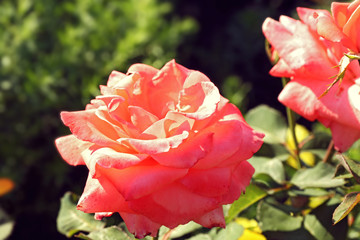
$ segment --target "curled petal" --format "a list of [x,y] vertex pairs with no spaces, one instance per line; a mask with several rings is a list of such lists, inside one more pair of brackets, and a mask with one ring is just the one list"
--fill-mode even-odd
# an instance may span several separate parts
[[61,118],[65,125],[69,127],[71,131],[78,139],[95,143],[102,146],[115,146],[119,144],[115,140],[119,138],[117,130],[110,124],[100,119],[96,114],[96,110],[85,110],[87,111],[65,112],[61,112]]
[[126,74],[116,71],[112,71],[110,75],[109,76],[107,84],[108,87],[113,87],[115,86],[127,76]]
[[131,117],[131,121],[134,125],[137,128],[142,132],[150,126],[155,122],[159,120],[159,118],[146,110],[137,106],[130,106],[128,107]]
[[[170,150],[166,152],[162,152],[155,154],[150,155],[160,164],[166,166],[177,168],[190,168],[194,166],[198,161],[206,156],[213,146],[213,133],[208,133],[204,134],[199,134],[189,139],[183,143],[179,147],[168,149]],[[196,144],[193,143],[196,142]]]
[[100,148],[95,151],[91,154],[90,159],[91,163],[88,163],[87,165],[92,176],[96,176],[96,164],[104,168],[110,168],[123,169],[137,164],[141,162],[149,156],[145,154],[133,154],[120,152],[113,150],[115,149],[107,148]]
[[265,20],[263,27],[263,31],[266,37],[279,54],[280,58],[284,60],[289,67],[299,76],[310,77],[315,74],[320,77],[326,79],[337,74],[337,70],[332,67],[336,64],[329,61],[326,50],[319,39],[314,36],[307,26],[299,21],[297,21],[291,26],[284,25],[272,19],[269,18]]
[[177,107],[180,112],[184,113],[185,116],[199,120],[204,119],[214,114],[217,108],[217,104],[220,102],[220,94],[218,89],[213,83],[209,82],[200,82],[200,83],[193,85],[190,87],[185,89],[180,92],[179,99]]
[[331,11],[334,19],[337,25],[341,28],[346,24],[348,17],[348,3],[334,2],[331,5]]
[[94,145],[93,143],[82,141],[78,139],[73,135],[68,135],[66,136],[57,138],[55,141],[56,146],[63,159],[69,164],[74,166],[79,165],[85,165],[84,159],[83,159],[82,155],[81,155],[83,151],[87,150],[90,146]]
[[118,139],[118,142],[122,143],[126,143],[133,147],[134,149],[140,153],[149,154],[149,155],[154,154],[162,153],[164,152],[168,152],[171,148],[175,148],[179,146],[188,136],[189,132],[185,131],[181,134],[177,135],[166,138],[155,139],[143,140],[141,139],[123,138]]
[[102,177],[96,179],[92,178],[89,173],[87,180],[86,185],[77,205],[77,209],[87,213],[106,212],[133,212],[128,207],[127,203],[123,197],[106,178]]
[[148,235],[153,236],[153,237],[157,236],[158,231],[161,226],[161,225],[152,221],[148,218],[139,214],[121,212],[120,214],[126,225],[131,233],[135,235],[135,237],[141,239]]
[[223,212],[223,208],[221,207],[219,207],[209,212],[194,220],[196,222],[207,228],[219,227],[224,228],[226,227],[226,225]]

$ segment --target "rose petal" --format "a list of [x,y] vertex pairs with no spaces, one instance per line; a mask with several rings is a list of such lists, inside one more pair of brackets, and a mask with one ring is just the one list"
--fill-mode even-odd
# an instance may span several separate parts
[[158,165],[152,165],[147,166],[145,165],[134,166],[126,168],[121,170],[112,168],[111,169],[99,168],[96,170],[98,171],[109,180],[122,195],[127,200],[137,199],[152,193],[158,189],[164,186],[168,185],[187,174],[188,170],[186,169],[182,169],[170,168]]
[[184,177],[178,181],[188,189],[193,192],[206,197],[216,197],[223,194],[227,193],[229,189],[231,177],[231,168],[212,168],[214,169],[201,170],[197,170],[193,169],[189,170],[188,174]]
[[238,151],[236,162],[245,160],[252,156],[252,154],[258,150],[262,144],[263,135],[252,130],[251,127],[246,124],[241,115],[239,110],[233,104],[228,104],[224,109],[222,113],[223,117],[210,127],[206,129],[202,130],[202,132],[210,132],[214,133],[211,151],[208,152],[207,156],[198,161],[194,168],[199,169],[206,169],[232,163],[235,161],[232,157]]
[[141,239],[148,235],[153,236],[153,237],[157,236],[158,231],[161,226],[160,224],[156,223],[145,217],[139,214],[134,214],[121,212],[120,214],[126,225],[129,231],[137,238]]
[[353,42],[357,48],[358,49],[352,49],[355,50],[360,51],[360,32],[360,4],[353,13],[344,26],[343,29],[344,34],[348,36]]
[[203,197],[187,190],[183,185],[173,183],[175,184],[168,185],[155,193],[129,202],[129,206],[136,211],[142,213],[152,221],[157,222],[170,228],[174,228],[180,224],[184,224],[194,219],[198,219],[205,214],[217,208],[219,203],[217,199]]
[[175,107],[178,97],[178,93],[183,87],[184,81],[191,71],[184,67],[178,64],[174,60],[169,62],[159,71],[157,75],[153,77],[152,82],[152,90],[149,94],[149,100],[152,114],[153,113],[160,118],[164,117],[169,110],[175,110],[174,105]]
[[348,7],[349,3],[333,2],[331,5],[331,11],[334,19],[337,25],[341,28],[344,26],[348,18]]
[[[308,26],[297,20],[295,25],[285,26],[279,22],[269,18],[267,18],[263,25],[263,30],[264,34],[274,48],[275,48],[279,55],[294,72],[297,76],[310,77],[315,75],[321,78],[327,79],[337,74],[337,69],[332,68],[335,64],[329,61],[326,50],[319,39],[314,37],[313,33],[310,32]],[[296,30],[289,30],[295,28]]]
[[87,149],[94,144],[89,142],[78,140],[73,134],[61,137],[60,137],[55,140],[55,144],[60,154],[65,161],[69,164],[74,166],[81,165],[85,165],[84,159],[81,155],[82,152]]
[[167,152],[172,148],[176,148],[177,147],[188,137],[189,133],[185,131],[181,134],[177,135],[166,138],[152,139],[145,140],[141,139],[123,138],[118,139],[118,142],[124,144],[122,143],[128,144],[134,148],[134,149],[140,153],[149,154],[149,155]]
[[340,152],[345,152],[354,142],[360,138],[360,129],[359,125],[355,127],[353,126],[349,126],[342,124],[338,122],[332,122],[330,126],[329,126],[331,130],[335,148]]
[[165,152],[156,153],[151,155],[160,165],[167,166],[177,168],[191,168],[210,151],[213,146],[213,133],[206,133],[204,134],[199,134],[184,142],[178,147],[172,148]]
[[94,219],[99,220],[101,220],[105,217],[109,217],[114,214],[113,213],[113,212],[97,212],[96,214],[95,212]]
[[333,19],[329,16],[323,16],[317,18],[317,30],[318,34],[326,39],[331,41],[334,42],[339,42],[343,44],[345,46],[351,49],[355,49],[354,44],[349,38],[349,37],[344,34],[342,30],[338,28]]
[[270,75],[278,77],[285,77],[289,78],[294,75],[294,73],[291,69],[286,63],[284,60],[280,59],[277,63],[270,71]]
[[[285,87],[279,96],[279,101],[304,117],[312,121],[316,119],[323,123],[327,127],[331,127],[334,139],[335,141],[335,136],[341,136],[341,126],[345,127],[344,131],[349,131],[345,128],[349,127],[353,129],[353,131],[358,132],[360,128],[359,118],[354,111],[347,94],[348,90],[352,83],[344,80],[339,87],[333,87],[336,89],[331,89],[328,94],[327,94],[319,100],[316,98],[323,92],[324,86],[316,84],[316,81],[312,81],[296,78],[285,86]],[[354,141],[355,134],[351,134],[352,137],[347,138],[343,138],[344,143],[340,146],[339,144],[341,137],[338,138],[336,147],[341,151],[345,151],[349,141]]]
[[246,161],[243,161],[238,164],[239,165],[234,167],[232,174],[231,185],[230,183],[229,191],[225,194],[221,196],[221,200],[222,204],[229,204],[233,202],[239,198],[241,194],[245,192],[246,188],[250,183],[252,177],[255,171],[255,170],[251,165],[251,164]]
[[87,110],[85,111],[65,112],[61,112],[61,118],[65,125],[69,127],[71,131],[78,139],[95,143],[102,146],[112,146],[116,147],[120,145],[115,140],[119,138],[118,133],[115,128],[108,123],[102,120],[96,116],[96,110]]
[[219,227],[224,228],[226,227],[226,225],[224,217],[223,208],[221,207],[219,207],[201,216],[200,218],[194,219],[194,221],[198,223],[207,228]]
[[109,76],[107,84],[108,87],[112,87],[119,83],[122,80],[127,76],[126,74],[119,72],[114,70],[114,72],[113,70]]
[[159,118],[146,110],[137,106],[130,106],[128,107],[131,117],[131,121],[135,126],[137,128],[142,132],[150,126],[155,122],[159,120]]
[[87,213],[104,212],[121,212],[125,211],[128,212],[133,212],[128,207],[127,203],[123,197],[106,178],[102,177],[96,179],[92,178],[89,173],[87,180],[86,185],[77,205],[77,209]]
[[96,171],[96,164],[97,164],[104,168],[110,168],[123,169],[137,164],[141,162],[149,156],[145,154],[132,154],[114,151],[116,150],[109,148],[100,148],[92,153],[90,157],[90,161],[87,165],[92,176],[97,176]]
[[184,89],[180,91],[178,103],[177,108],[180,112],[184,113],[185,116],[199,120],[205,119],[214,114],[215,110],[217,109],[217,105],[220,101],[220,94],[218,89],[213,83],[209,82],[201,82]]

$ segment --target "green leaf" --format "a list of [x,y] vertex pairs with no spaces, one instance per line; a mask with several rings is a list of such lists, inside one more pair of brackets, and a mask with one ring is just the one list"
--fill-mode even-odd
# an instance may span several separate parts
[[[180,225],[172,230],[171,229],[170,238],[178,238],[190,233],[203,227],[199,224],[192,221],[190,221],[190,222],[184,225]],[[170,230],[170,229],[162,227],[160,230],[162,230],[163,234],[161,235],[163,235],[168,231]],[[162,234],[158,234],[160,235]],[[165,229],[162,229],[163,228]]]
[[360,183],[360,162],[359,162],[346,158],[342,155],[340,155],[340,158],[342,162],[344,167],[348,172],[352,174],[357,183]]
[[93,215],[82,212],[76,209],[76,205],[75,201],[77,197],[73,194],[67,191],[61,200],[61,204],[59,213],[57,219],[57,227],[59,232],[69,237],[73,236],[76,233],[80,231],[92,232],[93,231],[98,231],[104,228],[105,223],[101,221],[94,219]]
[[360,140],[359,140],[355,142],[352,146],[347,152],[346,155],[347,153],[348,158],[355,160],[360,161]]
[[265,105],[261,105],[249,111],[245,118],[248,124],[256,130],[265,133],[264,142],[269,143],[284,143],[286,140],[287,125],[285,120],[281,113],[276,110]]
[[227,223],[228,223],[234,219],[240,213],[244,210],[250,206],[263,198],[267,195],[266,191],[253,184],[250,184],[246,189],[246,190],[245,194],[241,195],[239,199],[234,202],[231,206],[225,219]]
[[13,229],[15,223],[9,219],[8,215],[0,208],[0,239],[7,239],[10,235]]
[[254,157],[249,160],[249,161],[255,169],[255,171],[254,176],[255,176],[260,173],[264,173],[267,174],[273,178],[276,182],[280,184],[284,183],[285,179],[285,171],[282,162],[276,158],[274,159],[264,157],[260,157],[254,156]]
[[302,190],[296,189],[292,189],[288,192],[289,196],[309,196],[316,197],[323,196],[331,194],[332,193],[322,188],[307,188],[305,189],[300,189]]
[[341,178],[346,179],[351,178],[354,176],[347,170],[346,169],[342,164],[338,164],[336,167],[335,173],[334,176],[336,178]]
[[230,222],[232,223],[227,224],[226,228],[220,230],[214,239],[215,240],[224,240],[222,239],[231,240],[235,240],[240,239],[238,238],[242,236],[244,229],[244,227],[240,225],[235,222]]
[[335,168],[330,165],[326,163],[320,162],[313,168],[305,169],[301,169],[297,171],[291,180],[291,183],[297,186],[302,189],[312,187],[329,188],[336,187],[344,185],[345,181],[342,179],[334,179],[333,177],[335,172]]
[[299,216],[293,216],[289,213],[282,210],[273,205],[266,202],[267,201],[263,201],[259,203],[257,211],[257,219],[259,219],[259,226],[262,231],[293,231],[301,228],[303,217]]
[[359,203],[360,199],[360,192],[354,192],[352,193],[346,194],[344,199],[341,203],[335,210],[333,214],[333,220],[334,224],[336,224],[348,215],[355,206]]
[[94,231],[87,235],[90,239],[95,240],[111,240],[115,239],[122,240],[130,240],[135,238],[133,237],[131,237],[125,233],[122,229],[116,226],[110,226],[112,227],[105,228],[101,230],[97,231]]
[[306,214],[304,221],[304,225],[305,229],[307,229],[311,235],[315,237],[315,239],[320,240],[334,240],[334,238],[333,237],[321,223],[317,218],[315,215],[309,214],[307,216]]
[[288,159],[290,155],[289,152],[283,144],[271,144],[263,143],[262,147],[260,149],[257,153],[257,156],[262,156],[272,158],[276,158],[282,161],[284,161]]

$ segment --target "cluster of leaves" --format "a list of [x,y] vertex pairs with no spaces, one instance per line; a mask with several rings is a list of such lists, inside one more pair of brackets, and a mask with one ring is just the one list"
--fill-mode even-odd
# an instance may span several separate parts
[[177,48],[184,38],[197,30],[197,23],[191,18],[179,18],[172,15],[173,9],[171,3],[154,0],[126,0],[120,1],[90,0],[13,0],[2,0],[0,4],[0,100],[0,150],[1,160],[0,175],[13,179],[16,183],[16,188],[11,194],[0,199],[2,205],[10,215],[19,219],[15,227],[19,229],[17,238],[23,238],[21,232],[27,236],[37,227],[30,227],[35,217],[47,223],[48,219],[55,218],[58,207],[58,200],[66,189],[76,189],[78,181],[73,179],[80,174],[71,174],[71,169],[60,159],[53,142],[56,137],[68,134],[68,130],[63,126],[59,117],[59,111],[81,109],[94,96],[98,93],[99,85],[106,84],[107,78],[112,70],[125,71],[132,63],[143,62],[159,68],[170,59],[175,58]]
[[[344,155],[330,155],[331,137],[330,133],[320,125],[316,125],[312,133],[300,125],[296,125],[295,132],[299,141],[299,151],[294,146],[293,139],[284,117],[277,111],[265,105],[261,105],[248,112],[245,118],[250,125],[257,130],[266,133],[263,146],[255,157],[249,160],[256,170],[252,182],[246,189],[246,193],[231,205],[224,206],[224,212],[227,225],[226,229],[206,229],[192,222],[186,225],[178,227],[172,230],[162,227],[159,233],[159,239],[242,239],[249,239],[247,234],[251,233],[251,239],[285,239],[314,240],[359,239],[360,217],[357,209],[352,210],[360,200],[360,190],[356,183],[360,178],[360,155],[358,142]],[[58,219],[58,230],[69,237],[77,233],[78,237],[86,239],[103,239],[102,236],[116,236],[120,239],[134,239],[132,235],[128,233],[124,224],[118,216],[116,221],[106,220],[102,222],[94,220],[92,215],[76,211],[75,202],[70,201],[71,197],[69,193],[62,198],[62,206]],[[296,163],[299,159],[300,165]],[[253,224],[248,223],[253,220]]]

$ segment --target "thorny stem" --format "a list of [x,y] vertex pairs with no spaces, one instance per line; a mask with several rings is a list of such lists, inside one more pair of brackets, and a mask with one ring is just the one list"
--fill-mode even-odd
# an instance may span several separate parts
[[331,160],[335,152],[334,145],[334,143],[332,139],[328,146],[326,153],[322,161],[325,163]]
[[[296,137],[295,128],[296,123],[295,118],[294,112],[288,107],[286,107],[287,118],[289,127],[293,141],[294,141],[295,149],[295,157],[297,164],[298,168],[301,168],[301,163],[299,155],[300,151],[299,146],[299,144]],[[288,79],[283,77],[282,80],[283,87],[285,87],[285,86],[289,81]]]

